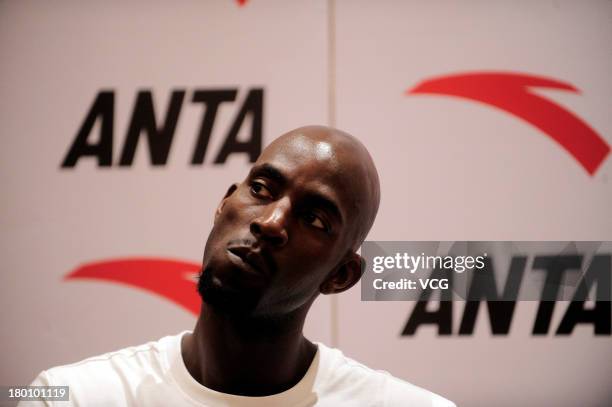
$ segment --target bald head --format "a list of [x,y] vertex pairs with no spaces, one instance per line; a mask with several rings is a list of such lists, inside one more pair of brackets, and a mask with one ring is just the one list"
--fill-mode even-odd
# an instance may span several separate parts
[[380,191],[379,180],[375,165],[369,153],[365,147],[358,139],[347,133],[340,130],[324,126],[304,126],[291,131],[279,137],[266,147],[260,156],[255,165],[272,159],[296,162],[305,167],[317,172],[322,181],[328,181],[325,185],[329,186],[333,185],[338,199],[342,202],[342,206],[344,211],[346,232],[349,236],[348,245],[350,249],[355,250],[360,246],[370,229],[375,219],[380,201]]

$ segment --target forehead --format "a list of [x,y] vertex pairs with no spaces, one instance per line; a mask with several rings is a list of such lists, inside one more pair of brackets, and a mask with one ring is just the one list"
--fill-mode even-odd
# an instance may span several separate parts
[[340,152],[330,142],[321,140],[312,140],[305,137],[297,136],[285,142],[280,142],[274,143],[269,146],[263,151],[256,164],[260,164],[264,162],[272,163],[299,171],[307,171],[314,168],[329,169],[334,169],[338,166],[339,162],[338,156]]

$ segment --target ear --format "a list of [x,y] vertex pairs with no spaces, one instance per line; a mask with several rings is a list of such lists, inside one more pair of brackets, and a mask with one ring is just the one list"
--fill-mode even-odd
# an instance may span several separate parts
[[360,279],[365,269],[365,261],[360,255],[354,252],[350,252],[334,271],[332,271],[320,286],[319,289],[322,294],[333,294],[342,292],[347,290],[357,283]]
[[233,183],[228,189],[222,200],[218,206],[215,212],[215,220],[221,214],[227,198],[232,195],[239,185],[238,183]]

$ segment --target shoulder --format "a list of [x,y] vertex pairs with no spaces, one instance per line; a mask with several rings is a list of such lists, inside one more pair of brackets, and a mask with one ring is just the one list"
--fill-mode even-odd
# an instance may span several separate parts
[[103,401],[101,400],[91,400],[92,396],[103,397],[105,402],[114,402],[107,397],[119,396],[142,383],[143,379],[148,379],[152,381],[159,380],[167,370],[163,356],[169,343],[176,336],[169,336],[156,341],[152,341],[141,345],[128,347],[88,358],[74,363],[53,367],[40,373],[31,384],[65,386],[69,386],[71,399],[86,401]]
[[330,348],[319,343],[322,358],[329,376],[325,379],[338,390],[346,386],[352,387],[351,393],[363,399],[368,399],[372,405],[391,406],[445,407],[456,407],[454,403],[432,392],[393,376],[389,372],[373,369],[344,355],[339,349]]
[[74,363],[54,367],[47,370],[46,372],[49,378],[82,379],[84,375],[102,375],[107,372],[131,369],[136,370],[144,368],[150,368],[151,362],[158,360],[163,351],[164,337],[161,340],[148,342],[144,344],[136,346],[132,346],[95,356],[90,357]]

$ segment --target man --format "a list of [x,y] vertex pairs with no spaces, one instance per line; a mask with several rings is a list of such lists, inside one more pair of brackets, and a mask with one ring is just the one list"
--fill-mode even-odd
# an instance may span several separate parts
[[363,145],[353,137],[338,130],[320,126],[298,128],[277,139],[264,150],[245,180],[230,187],[216,210],[214,224],[206,244],[198,289],[203,300],[200,315],[194,330],[136,347],[128,348],[43,372],[33,384],[70,386],[72,403],[81,405],[248,406],[454,406],[448,400],[396,378],[385,372],[373,370],[346,357],[338,350],[311,342],[303,336],[302,329],[309,308],[319,294],[334,294],[347,290],[360,280],[364,262],[357,252],[375,219],[380,197],[378,176],[371,157]]

